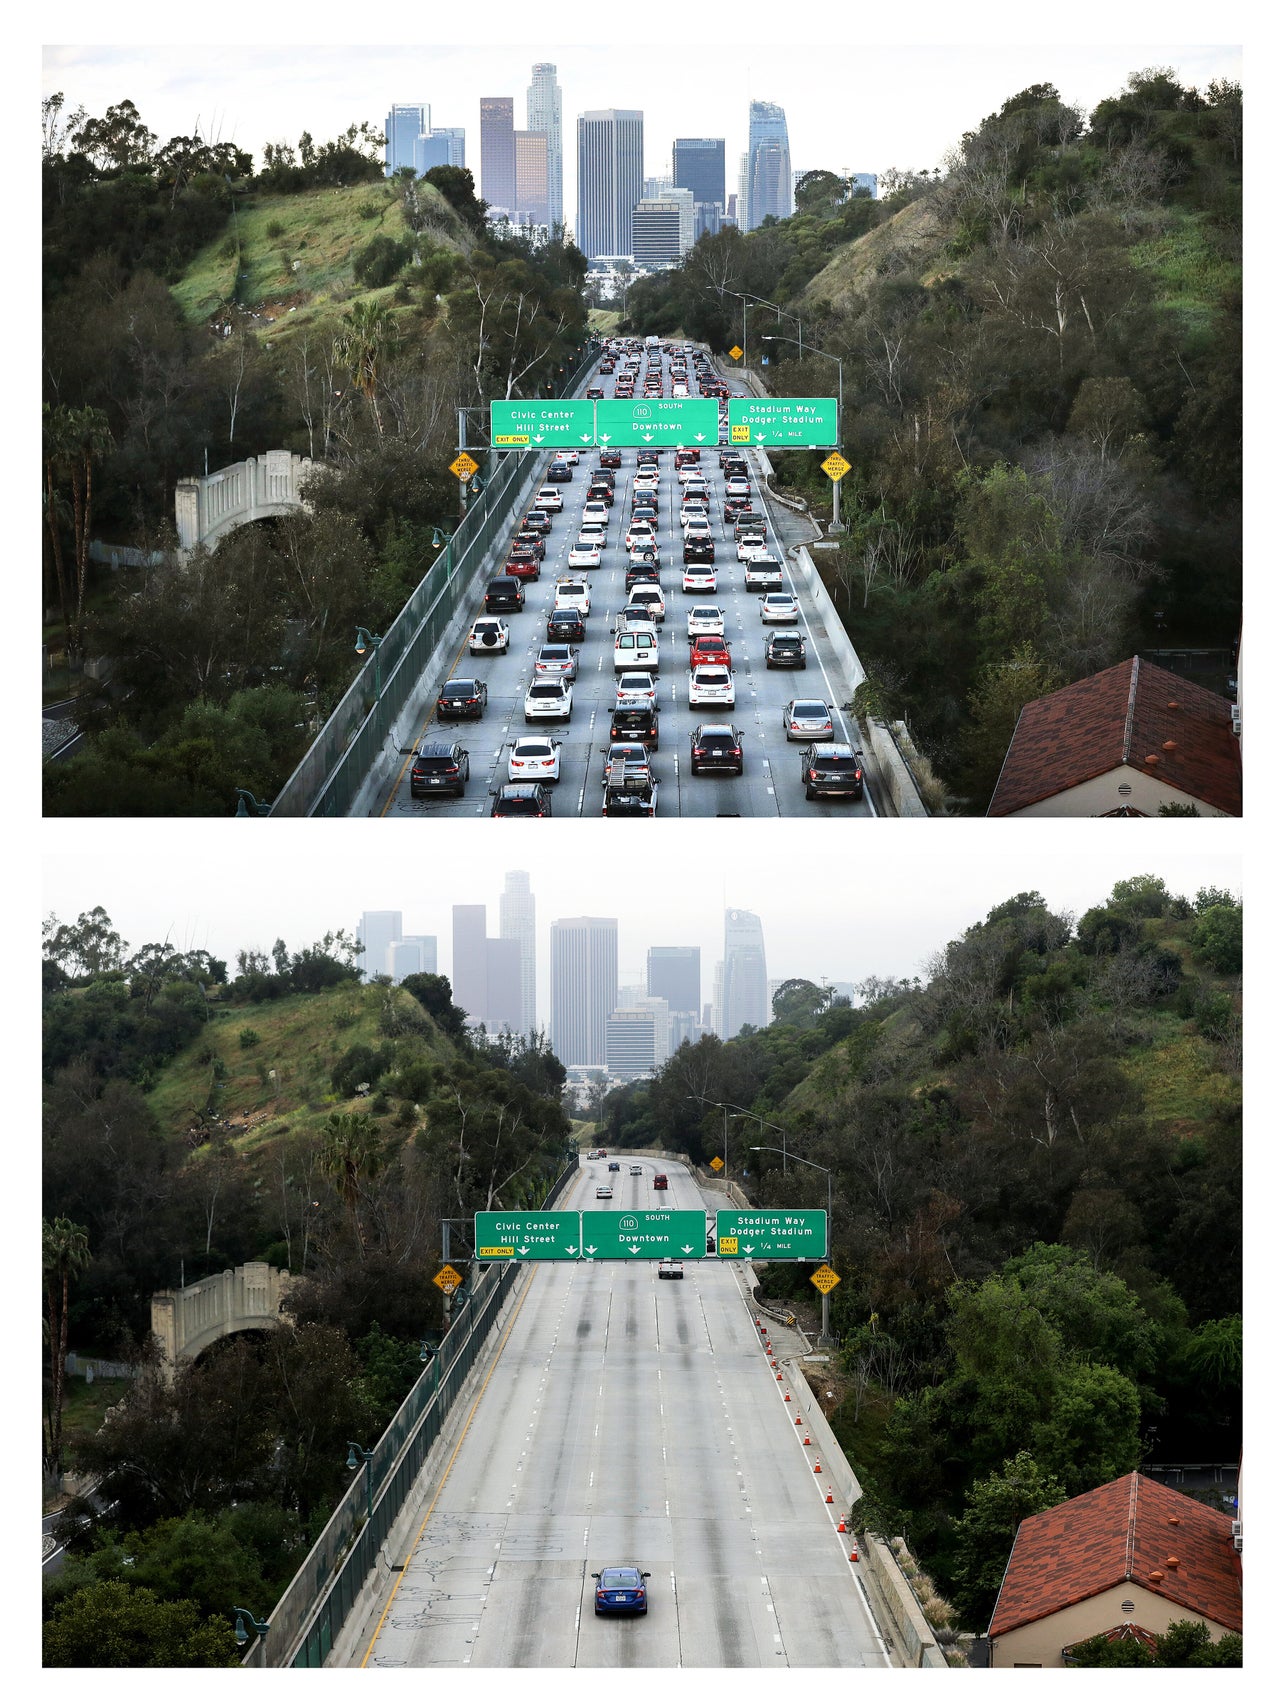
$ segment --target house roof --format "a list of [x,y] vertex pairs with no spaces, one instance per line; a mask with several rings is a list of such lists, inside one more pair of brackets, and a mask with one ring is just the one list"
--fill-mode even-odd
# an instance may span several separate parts
[[1124,765],[1221,812],[1236,816],[1241,814],[1241,769],[1239,743],[1232,730],[1230,701],[1137,656],[1023,706],[986,816],[1010,815]]
[[1233,1548],[1230,1518],[1182,1494],[1135,1472],[1032,1517],[1020,1524],[990,1625],[993,1639],[1129,1581],[1230,1630],[1242,1631],[1241,1560]]

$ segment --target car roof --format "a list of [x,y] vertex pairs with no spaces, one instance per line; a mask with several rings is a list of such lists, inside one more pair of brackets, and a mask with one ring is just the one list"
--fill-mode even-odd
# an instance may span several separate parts
[[423,741],[417,751],[417,757],[424,758],[449,756],[453,753],[457,745],[457,743],[437,740]]

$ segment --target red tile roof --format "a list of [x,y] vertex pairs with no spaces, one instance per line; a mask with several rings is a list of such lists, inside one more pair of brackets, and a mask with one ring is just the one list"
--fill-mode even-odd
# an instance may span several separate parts
[[1085,1600],[1129,1580],[1196,1614],[1233,1631],[1242,1631],[1241,1557],[1234,1551],[1229,1517],[1135,1472],[1021,1522],[989,1628],[993,1638]]
[[1023,706],[986,816],[1005,816],[1125,765],[1233,817],[1241,815],[1241,769],[1239,743],[1232,731],[1230,701],[1137,656]]

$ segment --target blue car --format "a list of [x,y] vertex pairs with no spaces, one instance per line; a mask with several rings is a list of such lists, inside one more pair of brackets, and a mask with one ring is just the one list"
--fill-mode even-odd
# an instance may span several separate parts
[[633,1566],[616,1566],[591,1574],[596,1581],[595,1600],[595,1614],[622,1613],[647,1614],[647,1593],[644,1582],[651,1575]]

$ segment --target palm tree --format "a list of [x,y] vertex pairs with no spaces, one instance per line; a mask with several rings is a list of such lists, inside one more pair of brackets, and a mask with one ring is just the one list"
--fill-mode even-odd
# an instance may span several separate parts
[[70,1280],[87,1266],[90,1259],[87,1230],[64,1217],[58,1217],[51,1223],[45,1219],[42,1224],[42,1266],[45,1291],[51,1368],[51,1390],[46,1438],[46,1463],[55,1477],[61,1474],[62,1417],[68,1335],[68,1301]]
[[398,338],[394,316],[386,309],[366,299],[353,304],[334,343],[335,359],[347,368],[353,383],[369,402],[379,436],[383,430],[377,399],[380,365],[396,350]]
[[[46,514],[54,544],[54,552],[67,627],[68,652],[81,653],[83,646],[83,608],[86,589],[93,502],[93,466],[114,443],[105,413],[90,406],[77,410],[61,405],[46,413],[44,439],[46,470]],[[55,487],[55,478],[68,478],[71,487],[76,589],[74,619],[66,620],[68,600],[65,595],[58,521],[61,501]]]
[[371,1179],[377,1174],[381,1161],[381,1149],[375,1124],[369,1116],[359,1113],[333,1113],[325,1125],[323,1146],[319,1158],[321,1171],[333,1181],[351,1213],[358,1249],[363,1258],[365,1248],[359,1210],[361,1181]]

